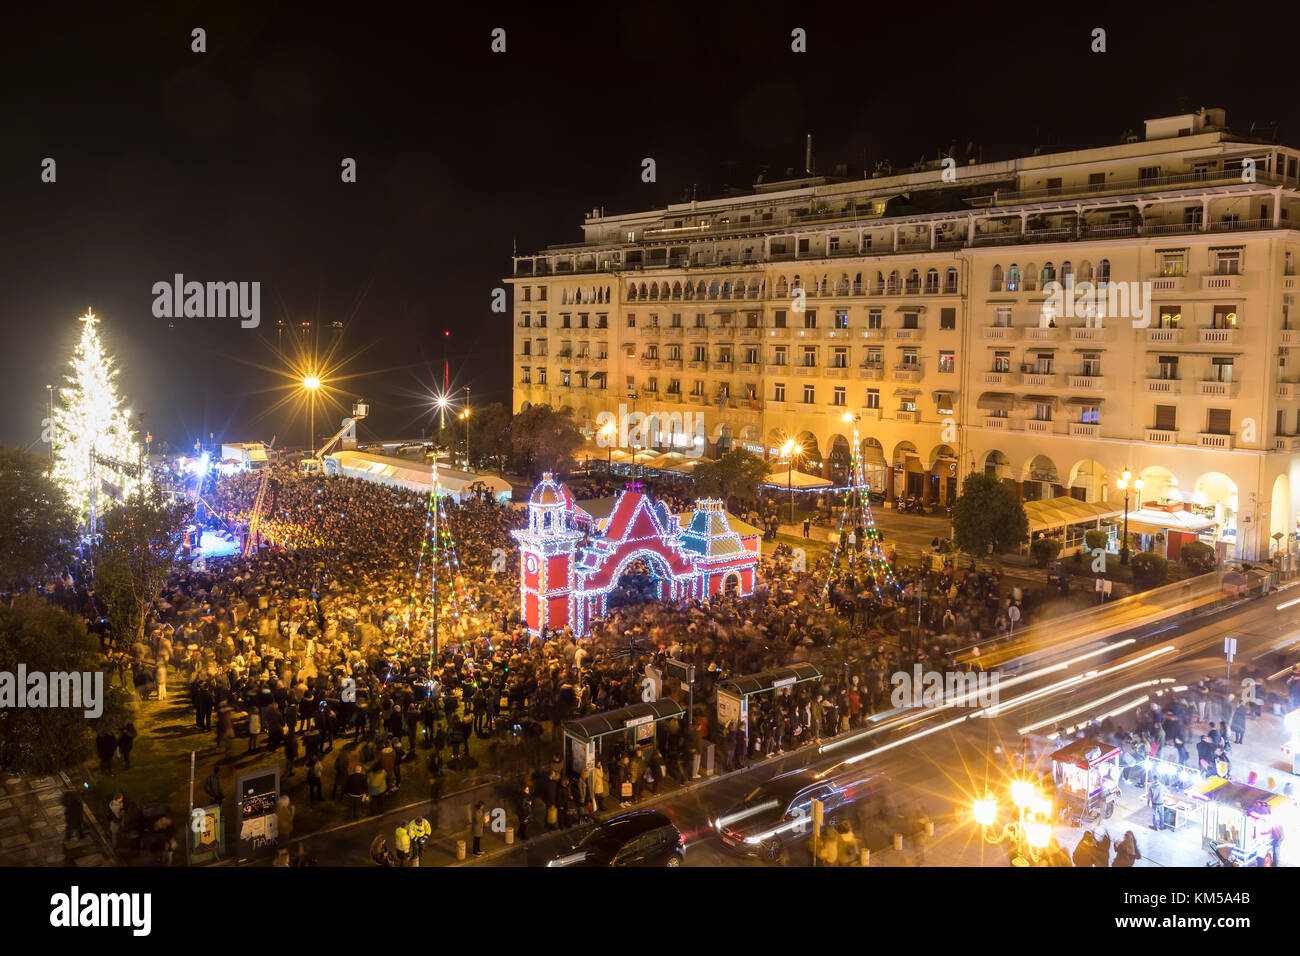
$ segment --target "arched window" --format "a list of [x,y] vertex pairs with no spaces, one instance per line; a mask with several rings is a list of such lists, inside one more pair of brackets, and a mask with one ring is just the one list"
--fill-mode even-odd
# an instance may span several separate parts
[[863,293],[862,278],[862,273],[856,273],[853,282],[853,295],[860,295]]
[[1020,270],[1016,263],[1012,263],[1008,268],[1006,274],[1006,287],[1008,292],[1015,292],[1020,290],[1021,283]]
[[1098,263],[1096,275],[1096,281],[1099,283],[1108,283],[1110,280],[1110,263],[1108,259],[1103,258]]
[[1090,281],[1092,278],[1092,267],[1089,260],[1082,260],[1078,269],[1077,278],[1080,281]]
[[1062,263],[1060,270],[1060,278],[1063,284],[1073,273],[1071,261],[1067,260]]
[[674,282],[672,289],[672,300],[681,300],[682,294],[681,282]]
[[906,291],[910,294],[920,293],[920,275],[918,270],[913,269],[909,271],[906,282]]
[[788,292],[788,285],[784,276],[781,276],[776,287],[776,293],[778,297],[785,297]]
[[1000,264],[994,266],[992,270],[990,282],[990,292],[998,292],[1002,291],[1003,283],[1003,271]]
[[886,292],[890,294],[898,294],[901,290],[901,282],[899,270],[892,270],[889,275]]
[[1043,287],[1048,283],[1056,280],[1056,274],[1053,262],[1049,261],[1044,264],[1041,275]]
[[885,291],[886,283],[883,273],[878,271],[875,276],[874,290],[876,294],[881,294]]
[[650,300],[658,300],[660,296],[660,288],[658,283],[652,283],[650,287]]
[[939,275],[937,269],[932,268],[927,271],[925,279],[925,290],[926,294],[937,294],[939,290]]
[[1026,265],[1022,272],[1022,288],[1026,291],[1034,291],[1038,278],[1038,273],[1036,265],[1031,262]]
[[628,297],[629,301],[636,301],[638,298],[637,285],[634,283],[629,286],[628,293]]
[[947,269],[945,280],[945,286],[944,291],[948,294],[956,294],[958,291],[958,271],[954,266]]

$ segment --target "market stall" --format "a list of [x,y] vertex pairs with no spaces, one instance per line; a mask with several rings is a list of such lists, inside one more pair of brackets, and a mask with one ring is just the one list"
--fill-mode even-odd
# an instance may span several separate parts
[[1283,827],[1283,811],[1291,802],[1288,798],[1257,788],[1215,776],[1207,779],[1189,791],[1189,795],[1203,802],[1202,844],[1207,850],[1217,851],[1242,866],[1273,866],[1273,829]]
[[1051,755],[1058,800],[1061,804],[1060,817],[1072,825],[1090,824],[1102,818],[1110,818],[1114,811],[1115,798],[1119,795],[1120,763],[1120,748],[1084,737],[1059,749]]

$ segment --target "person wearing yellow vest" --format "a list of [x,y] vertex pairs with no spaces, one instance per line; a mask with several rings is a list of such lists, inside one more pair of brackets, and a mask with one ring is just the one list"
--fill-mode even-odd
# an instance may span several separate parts
[[412,841],[406,824],[399,824],[395,830],[393,848],[399,866],[409,866],[411,859]]

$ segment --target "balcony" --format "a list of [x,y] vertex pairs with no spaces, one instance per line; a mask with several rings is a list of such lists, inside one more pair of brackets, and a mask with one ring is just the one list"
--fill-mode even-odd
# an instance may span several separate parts
[[640,360],[640,367],[644,369],[658,369],[660,366],[660,359],[643,356]]
[[901,363],[895,365],[893,369],[893,378],[895,381],[918,382],[922,380],[923,376],[923,372],[919,365],[908,363]]
[[709,330],[705,327],[694,326],[686,330],[686,337],[693,339],[702,339],[707,338]]
[[1151,428],[1144,429],[1144,440],[1148,443],[1166,445],[1173,445],[1177,444],[1177,431]]
[[1300,450],[1300,436],[1275,436],[1274,449],[1278,451],[1295,451]]
[[772,375],[786,375],[791,367],[788,363],[781,363],[770,363],[765,366],[765,373]]
[[988,385],[1003,386],[1015,384],[1017,373],[1009,371],[999,371],[995,370],[983,373],[982,381],[984,385]]
[[1095,328],[1085,327],[1070,328],[1070,342],[1090,344],[1093,343],[1104,343],[1105,339],[1105,329],[1098,327]]
[[661,329],[661,333],[664,338],[683,338],[684,329],[680,326],[669,326]]
[[708,333],[711,338],[724,338],[729,339],[734,338],[737,330],[735,326],[728,325],[726,326],[714,326],[709,328]]
[[687,368],[694,370],[706,370],[708,367],[708,362],[705,360],[692,360],[687,363]]
[[884,374],[884,368],[883,363],[864,363],[858,367],[858,378],[863,379],[877,381],[883,380]]
[[1152,295],[1173,295],[1183,293],[1186,280],[1184,276],[1158,276],[1151,279]]
[[785,339],[789,339],[791,330],[788,328],[774,328],[766,330],[769,338]]
[[1233,328],[1229,329],[1213,328],[1200,328],[1199,333],[1199,344],[1204,345],[1221,345],[1234,346],[1238,344],[1238,338],[1239,330]]
[[579,327],[572,330],[576,338],[589,338],[592,330],[588,327]]
[[1198,382],[1198,393],[1203,396],[1216,397],[1237,397],[1241,383],[1234,381],[1203,380]]
[[894,416],[895,420],[902,422],[916,423],[920,421],[920,411],[899,409],[895,411]]
[[817,374],[817,366],[813,365],[800,365],[795,367],[795,374],[798,376],[809,376]]
[[1027,419],[1023,420],[1023,428],[1027,433],[1040,434],[1053,434],[1055,429],[1052,420]]
[[1079,375],[1067,376],[1067,387],[1071,389],[1090,390],[1102,390],[1104,387],[1104,380],[1101,376]]
[[883,340],[884,336],[884,332],[883,328],[862,328],[857,330],[857,337],[866,340]]
[[1210,274],[1201,276],[1201,291],[1209,292],[1239,291],[1241,275],[1232,274],[1222,275],[1218,274]]
[[683,363],[681,359],[668,358],[661,361],[663,369],[674,369],[679,370],[683,367]]
[[864,421],[880,421],[882,416],[880,407],[871,407],[862,409],[860,418]]
[[851,330],[844,328],[833,328],[825,331],[825,338],[830,339],[846,339],[852,336]]
[[760,370],[760,366],[756,363],[752,362],[740,362],[737,366],[737,371],[743,374],[758,374]]
[[1052,373],[1030,372],[1023,375],[1023,385],[1027,387],[1036,387],[1055,388],[1058,384],[1058,379],[1056,375]]
[[1229,450],[1234,447],[1234,436],[1230,434],[1198,433],[1197,438],[1197,442],[1198,446],[1204,448]]
[[754,327],[746,326],[738,330],[740,338],[756,339],[761,337],[762,333],[762,329],[758,327]]
[[912,341],[918,341],[922,338],[923,330],[919,328],[897,328],[892,330],[892,336],[895,340]]
[[822,331],[816,328],[797,328],[793,330],[795,338],[808,339],[815,339],[821,337]]
[[1068,433],[1071,438],[1079,438],[1094,439],[1099,437],[1099,423],[1094,423],[1070,422],[1068,426]]
[[826,378],[847,378],[847,366],[831,366],[826,368],[824,373]]
[[982,329],[982,336],[984,341],[1011,341],[1017,339],[1020,329],[1008,326],[987,326]]
[[688,396],[688,403],[695,405],[705,405],[708,401],[707,396],[693,393]]
[[1062,333],[1062,328],[1044,327],[1028,328],[1024,330],[1024,340],[1027,342],[1044,342],[1057,341],[1060,337]]
[[1280,344],[1283,346],[1291,346],[1300,345],[1300,330],[1284,329],[1281,331]]
[[1146,328],[1146,341],[1148,345],[1172,345],[1181,344],[1183,339],[1183,330],[1179,328]]
[[717,371],[728,373],[732,371],[733,361],[729,358],[721,358],[711,362],[710,367]]
[[1145,391],[1149,393],[1164,394],[1181,394],[1181,381],[1175,378],[1148,378],[1144,381],[1146,382]]
[[660,333],[660,328],[656,325],[643,325],[637,327],[636,332],[639,337],[646,338],[657,337]]
[[1010,430],[1010,419],[1005,417],[986,416],[983,421],[985,429],[1004,431]]
[[1296,398],[1300,388],[1296,383],[1286,382],[1278,382],[1277,387],[1276,396],[1278,399],[1289,400]]

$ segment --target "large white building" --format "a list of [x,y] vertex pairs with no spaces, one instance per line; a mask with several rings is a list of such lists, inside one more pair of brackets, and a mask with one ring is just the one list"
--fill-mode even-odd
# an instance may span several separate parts
[[[841,480],[848,472],[855,420],[869,480],[890,498],[909,493],[944,503],[972,468],[1013,480],[1025,501],[1062,496],[1123,504],[1118,482],[1125,469],[1144,482],[1131,507],[1146,513],[1179,512],[1177,520],[1136,522],[1144,547],[1171,551],[1207,523],[1203,536],[1239,558],[1263,558],[1294,535],[1300,480],[1300,317],[1295,310],[1295,259],[1300,247],[1300,150],[1232,134],[1220,109],[1147,121],[1145,134],[1109,147],[983,163],[936,162],[922,169],[847,182],[821,177],[756,186],[749,194],[624,215],[588,214],[581,243],[554,246],[514,260],[514,405],[570,406],[588,430],[601,410],[704,414],[711,454],[739,444],[772,456],[787,437],[805,449],[800,468]],[[1049,296],[1050,283],[1072,281],[1079,297],[1093,287],[1100,303]]]

